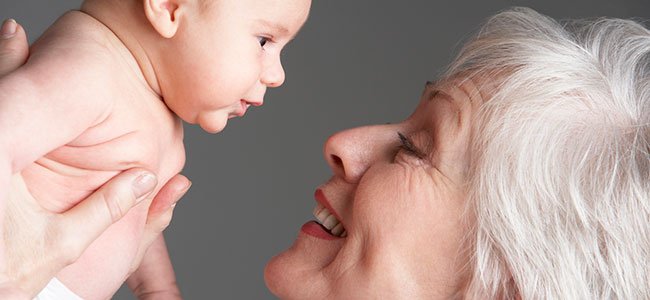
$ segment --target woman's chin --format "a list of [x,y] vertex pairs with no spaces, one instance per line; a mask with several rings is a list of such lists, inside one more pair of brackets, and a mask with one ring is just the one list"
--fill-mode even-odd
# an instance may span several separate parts
[[313,288],[313,282],[307,278],[312,277],[304,271],[300,272],[301,267],[295,265],[297,258],[290,249],[273,257],[267,264],[264,270],[264,279],[267,287],[273,294],[281,299],[308,299],[307,295],[313,294],[307,290]]
[[287,296],[285,295],[288,283],[286,278],[284,278],[286,274],[282,271],[289,265],[283,265],[283,258],[284,252],[273,257],[266,265],[264,271],[264,280],[267,287],[274,295],[283,299]]
[[320,239],[300,232],[293,245],[288,249],[273,257],[267,264],[264,271],[264,279],[268,288],[273,294],[282,299],[319,299],[327,295],[327,279],[324,275],[324,270],[333,262],[341,248],[343,243],[342,239],[334,241]]

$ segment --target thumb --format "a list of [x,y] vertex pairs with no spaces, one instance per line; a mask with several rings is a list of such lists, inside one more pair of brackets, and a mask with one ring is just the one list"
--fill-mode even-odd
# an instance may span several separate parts
[[132,169],[119,174],[77,205],[59,216],[61,221],[62,243],[76,254],[80,254],[100,235],[112,224],[122,218],[133,206],[146,198],[153,190],[157,183],[155,175],[142,169]]
[[9,19],[4,22],[0,28],[0,76],[6,75],[21,66],[26,62],[29,52],[26,34],[21,25],[16,23],[14,19]]

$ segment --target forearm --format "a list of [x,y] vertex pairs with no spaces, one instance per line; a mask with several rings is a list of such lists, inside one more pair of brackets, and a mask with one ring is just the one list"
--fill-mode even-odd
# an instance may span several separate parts
[[147,251],[139,267],[127,280],[127,285],[139,299],[182,299],[176,280],[176,278],[163,235],[161,233]]

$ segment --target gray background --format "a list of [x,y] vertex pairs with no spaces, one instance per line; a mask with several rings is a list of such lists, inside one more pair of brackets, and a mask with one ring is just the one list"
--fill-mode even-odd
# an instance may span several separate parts
[[[233,119],[222,134],[210,135],[193,126],[186,126],[187,163],[183,173],[193,181],[192,188],[177,207],[172,224],[165,233],[181,290],[186,299],[274,299],[264,286],[263,269],[266,261],[275,254],[290,246],[301,225],[310,218],[314,205],[313,194],[315,187],[331,175],[322,155],[322,144],[331,133],[347,128],[367,124],[399,121],[407,116],[415,106],[426,80],[434,79],[450,60],[462,41],[488,16],[510,6],[528,6],[556,18],[601,16],[650,18],[650,0],[548,0],[542,1],[484,0],[478,1],[314,0],[309,20],[298,37],[282,54],[287,78],[283,87],[268,92],[264,107],[251,110],[243,119]],[[26,27],[31,42],[64,11],[78,7],[81,0],[0,0],[0,18],[13,17]],[[133,299],[128,290],[122,287],[114,299]]]

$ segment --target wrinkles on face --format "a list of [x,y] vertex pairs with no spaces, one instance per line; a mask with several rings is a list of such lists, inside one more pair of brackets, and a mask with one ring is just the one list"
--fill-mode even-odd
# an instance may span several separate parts
[[[283,265],[288,266],[287,261],[312,264],[309,269],[318,274],[310,277],[325,281],[309,285],[324,288],[315,298],[329,297],[339,299],[348,299],[380,297],[399,298],[422,298],[443,297],[456,294],[462,280],[462,271],[459,265],[466,260],[461,248],[466,229],[461,222],[465,205],[465,193],[472,123],[482,98],[473,82],[465,82],[460,85],[448,81],[427,85],[416,111],[406,120],[397,124],[369,126],[347,130],[328,138],[325,148],[325,156],[335,176],[320,187],[340,217],[348,234],[345,238],[334,241],[310,239],[311,247],[300,246],[306,240],[299,237],[294,253],[282,257]],[[400,147],[400,142],[404,143],[406,137],[408,146]]]

